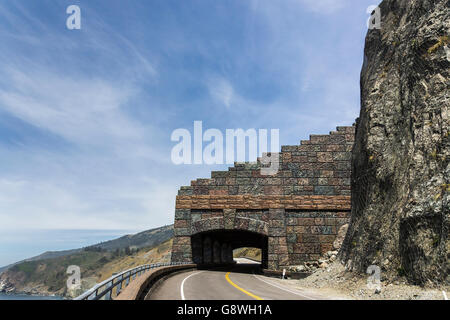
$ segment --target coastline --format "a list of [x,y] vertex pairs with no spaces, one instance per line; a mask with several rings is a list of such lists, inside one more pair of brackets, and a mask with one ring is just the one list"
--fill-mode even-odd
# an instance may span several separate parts
[[61,296],[53,295],[47,296],[49,295],[37,295],[22,293],[0,293],[0,301],[5,300],[65,300],[67,299]]

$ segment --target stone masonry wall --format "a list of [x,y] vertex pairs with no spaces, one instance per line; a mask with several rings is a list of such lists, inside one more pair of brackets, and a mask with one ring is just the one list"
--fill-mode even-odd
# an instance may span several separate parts
[[255,163],[237,163],[227,171],[213,171],[210,179],[198,179],[191,182],[191,186],[181,187],[177,196],[175,218],[175,236],[172,252],[172,260],[187,262],[193,261],[191,236],[205,231],[236,230],[247,230],[268,236],[268,269],[275,269],[308,261],[317,260],[321,254],[332,249],[332,244],[340,227],[348,222],[350,210],[350,200],[351,152],[354,140],[354,127],[339,127],[328,135],[311,135],[309,140],[303,141],[297,146],[282,146],[280,156],[280,171],[274,176],[262,176],[260,159]]

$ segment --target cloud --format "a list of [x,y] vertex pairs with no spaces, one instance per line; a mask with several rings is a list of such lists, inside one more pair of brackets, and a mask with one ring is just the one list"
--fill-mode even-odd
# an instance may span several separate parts
[[208,89],[211,96],[214,100],[220,104],[224,105],[225,107],[230,108],[231,104],[232,104],[234,95],[234,91],[232,86],[229,81],[222,77],[211,77],[207,82]]
[[[168,212],[173,213],[174,201],[167,201],[177,193],[172,178],[162,179],[160,172],[168,171],[160,166],[167,166],[171,155],[166,151],[160,128],[150,119],[136,116],[137,111],[145,107],[155,114],[161,113],[157,101],[147,102],[143,84],[154,84],[158,76],[155,66],[140,48],[122,34],[113,32],[101,18],[84,5],[83,12],[89,12],[90,22],[77,33],[49,25],[52,19],[46,19],[18,4],[1,4],[0,16],[7,17],[7,27],[0,29],[0,38],[4,45],[0,53],[0,113],[10,115],[22,128],[12,145],[5,144],[7,139],[0,141],[0,153],[2,160],[0,171],[0,229],[72,228],[93,229],[144,229],[158,226],[169,221]],[[63,151],[50,143],[34,145],[28,142],[30,132],[57,137],[68,143]],[[7,138],[14,123],[2,129]],[[151,175],[155,180],[144,180]],[[164,199],[163,203],[155,200]]]
[[348,0],[296,0],[299,1],[301,5],[311,11],[316,13],[327,14],[331,14],[336,12],[345,7],[348,2]]
[[134,89],[120,86],[101,79],[89,79],[83,78],[75,79],[42,71],[30,71],[24,72],[16,69],[3,72],[4,79],[8,79],[8,87],[0,88],[0,108],[20,119],[32,125],[59,135],[72,142],[87,144],[103,143],[112,139],[137,139],[141,134],[139,125],[126,116],[122,109],[132,94]]
[[174,209],[174,197],[177,187],[170,183],[161,183],[157,180],[153,181],[132,177],[134,183],[128,183],[123,179],[122,185],[109,185],[96,181],[84,181],[82,189],[68,169],[67,174],[67,181],[63,181],[57,176],[50,176],[43,180],[39,177],[28,176],[27,179],[10,177],[0,179],[0,218],[2,222],[0,230],[25,229],[116,229],[141,230],[162,225],[163,221],[155,224],[155,219],[158,214],[166,223],[172,220]]

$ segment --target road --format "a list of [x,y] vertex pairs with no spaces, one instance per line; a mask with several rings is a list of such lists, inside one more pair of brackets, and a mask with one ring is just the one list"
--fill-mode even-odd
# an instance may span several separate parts
[[271,278],[257,274],[259,265],[250,260],[242,259],[237,259],[237,264],[229,269],[198,270],[180,273],[170,277],[160,284],[147,300],[314,300],[323,299],[323,297],[314,296],[309,293],[291,288],[283,285]]

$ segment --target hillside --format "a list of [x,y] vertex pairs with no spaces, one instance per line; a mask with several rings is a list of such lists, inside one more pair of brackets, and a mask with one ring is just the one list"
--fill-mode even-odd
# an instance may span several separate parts
[[[113,250],[129,248],[136,248],[153,247],[169,239],[173,236],[173,229],[172,225],[147,230],[133,235],[126,235],[116,239],[95,244],[88,247],[93,247],[108,250]],[[4,271],[18,264],[31,261],[37,261],[61,257],[73,254],[81,251],[84,249],[82,248],[58,251],[48,251],[36,256],[22,260],[17,262],[0,268],[0,274]]]
[[238,248],[240,249],[235,249],[233,252],[233,257],[236,258],[249,258],[249,259],[261,261],[261,249],[255,248]]
[[170,256],[172,244],[173,240],[171,239],[154,247],[143,249],[130,256],[125,256],[107,263],[100,268],[97,273],[98,275],[98,281],[102,281],[112,276],[112,274],[118,272],[126,270],[143,264],[164,263],[170,262]]
[[40,255],[25,259],[3,267],[0,267],[0,274],[4,271],[18,264],[29,261],[37,261],[46,259],[50,259],[64,256],[68,255],[73,254],[82,250],[81,248],[79,249],[66,250],[58,251],[48,251],[41,254]]
[[100,248],[104,250],[114,250],[128,248],[142,248],[153,247],[162,243],[173,237],[173,226],[169,225],[152,229],[135,234],[131,235],[127,235],[113,240],[102,242],[98,244],[91,246],[93,247]]
[[[143,264],[169,261],[173,230],[172,226],[166,226],[123,237],[81,249],[75,249],[70,253],[52,258],[26,261],[14,265],[0,275],[0,291],[19,292],[48,295],[53,294],[68,296],[76,295],[88,289],[97,283],[111,276],[113,272],[119,272]],[[67,269],[69,265],[77,265],[81,268],[82,286],[81,292],[68,293],[66,289]]]

